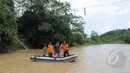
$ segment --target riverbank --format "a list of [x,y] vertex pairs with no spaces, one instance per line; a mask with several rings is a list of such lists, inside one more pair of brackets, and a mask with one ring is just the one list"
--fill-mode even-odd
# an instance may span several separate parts
[[[94,43],[89,43],[77,44],[73,44],[73,46],[69,48],[77,47],[84,46],[96,45],[107,44],[127,44],[122,41],[115,41],[113,42],[102,42],[98,43],[100,42]],[[7,50],[9,51],[4,53],[8,53],[19,50],[25,50],[22,46],[18,45],[20,46],[17,46],[17,48],[14,48],[10,50]],[[43,53],[46,53],[47,52],[47,48],[46,47],[44,48],[40,48],[38,49],[43,49]],[[32,47],[31,48],[32,50]],[[35,48],[34,47],[34,49],[35,49]]]

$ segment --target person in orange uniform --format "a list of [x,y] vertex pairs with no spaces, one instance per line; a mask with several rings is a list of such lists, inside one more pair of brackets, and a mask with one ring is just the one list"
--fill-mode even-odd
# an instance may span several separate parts
[[52,57],[53,49],[54,47],[51,43],[50,41],[48,47],[47,53],[48,52],[49,57]]
[[66,57],[66,55],[69,56],[69,51],[68,53],[69,50],[68,45],[66,41],[64,41],[64,44],[61,44],[60,48],[63,49],[64,53],[64,57]]

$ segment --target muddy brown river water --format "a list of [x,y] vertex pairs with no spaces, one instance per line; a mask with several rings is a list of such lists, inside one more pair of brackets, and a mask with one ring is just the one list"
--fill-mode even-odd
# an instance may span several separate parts
[[[43,51],[41,50],[26,50],[28,51],[21,50],[13,52],[12,53],[0,54],[0,73],[130,73],[130,45],[128,44],[105,44],[103,45],[95,45],[89,46],[75,47],[71,48],[70,53],[73,53],[77,55],[78,56],[75,62],[66,62],[62,63],[56,62],[34,62],[29,59],[29,57],[33,55],[37,55],[42,54]],[[118,50],[123,52],[124,54],[127,58],[125,62],[120,62],[125,64],[125,67],[121,68],[116,68],[111,66],[107,64],[106,63],[108,59],[108,56],[114,51],[118,51]],[[120,58],[123,59],[125,58]]]

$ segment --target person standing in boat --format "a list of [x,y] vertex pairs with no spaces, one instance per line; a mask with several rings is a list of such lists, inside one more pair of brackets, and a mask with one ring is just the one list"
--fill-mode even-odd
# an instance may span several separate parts
[[66,57],[66,55],[69,56],[69,48],[67,47],[69,47],[66,41],[67,40],[64,40],[64,44],[61,44],[60,48],[63,49],[64,53],[64,57]]
[[50,43],[52,42],[49,42],[47,52],[49,57],[52,57],[53,51],[54,46]]
[[56,42],[55,47],[54,45],[55,49],[55,56],[58,57],[60,56],[60,47],[59,42]]

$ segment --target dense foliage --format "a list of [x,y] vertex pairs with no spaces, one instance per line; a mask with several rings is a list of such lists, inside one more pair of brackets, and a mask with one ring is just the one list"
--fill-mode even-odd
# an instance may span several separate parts
[[112,43],[119,43],[117,44],[126,43],[130,43],[130,29],[117,29],[119,30],[115,29],[117,30],[113,30],[105,33],[99,36],[95,31],[92,31],[90,37],[91,38],[86,38],[85,41],[86,43],[91,44],[99,44]]
[[86,36],[85,41],[86,44],[98,44],[102,43],[101,39],[97,32],[95,31],[91,31],[90,37]]
[[91,34],[91,38],[94,42],[99,43],[101,43],[101,40],[99,35],[94,31],[92,31]]
[[71,12],[71,8],[69,3],[65,2],[60,2],[56,0],[22,0],[20,1],[16,1],[25,9],[23,15],[20,17],[19,18],[18,24],[19,34],[21,36],[27,40],[35,47],[43,47],[47,42],[52,41],[54,44],[57,41],[59,41],[61,44],[65,38],[71,46],[73,43],[82,44],[85,37],[84,36],[84,31],[83,24],[84,24],[81,17],[73,15]]
[[95,31],[93,31],[91,32],[91,36],[89,39],[86,34],[85,36],[83,25],[84,23],[82,17],[74,15],[71,10],[71,7],[69,3],[65,2],[60,2],[56,0],[0,0],[0,52],[4,52],[9,50],[13,46],[15,46],[17,41],[19,40],[18,38],[23,41],[24,41],[25,45],[27,43],[33,46],[34,47],[40,48],[46,45],[50,40],[53,44],[57,41],[58,41],[63,44],[63,40],[67,40],[70,46],[72,46],[78,44],[85,44],[83,43],[92,44],[106,43],[115,42],[119,42],[130,43],[130,29],[126,30],[127,29],[119,30],[114,30],[103,34],[99,36]]
[[14,37],[16,36],[17,32],[17,27],[15,13],[14,8],[14,4],[12,0],[0,0],[0,52],[4,52],[8,50],[9,48],[8,47],[13,45],[11,44],[15,42]]
[[119,30],[115,30],[111,31],[108,32],[103,34],[100,36],[102,40],[102,42],[108,43],[111,42],[115,42],[119,43],[122,42],[126,43],[130,43],[130,29],[123,29],[121,30],[120,28]]
[[[83,22],[82,17],[74,15],[73,14],[71,10],[70,4],[66,2],[60,2],[56,0],[1,0],[0,3],[0,52],[8,51],[11,48],[7,46],[15,46],[17,41],[21,43],[18,38],[19,38],[26,43],[30,43],[34,47],[41,47],[46,46],[44,45],[48,43],[46,42],[52,41],[54,44],[57,40],[58,41],[61,43],[63,43],[64,39],[65,41],[66,39],[71,46],[75,44],[82,44],[84,41],[85,36],[84,33]],[[18,27],[17,25],[18,23]]]

